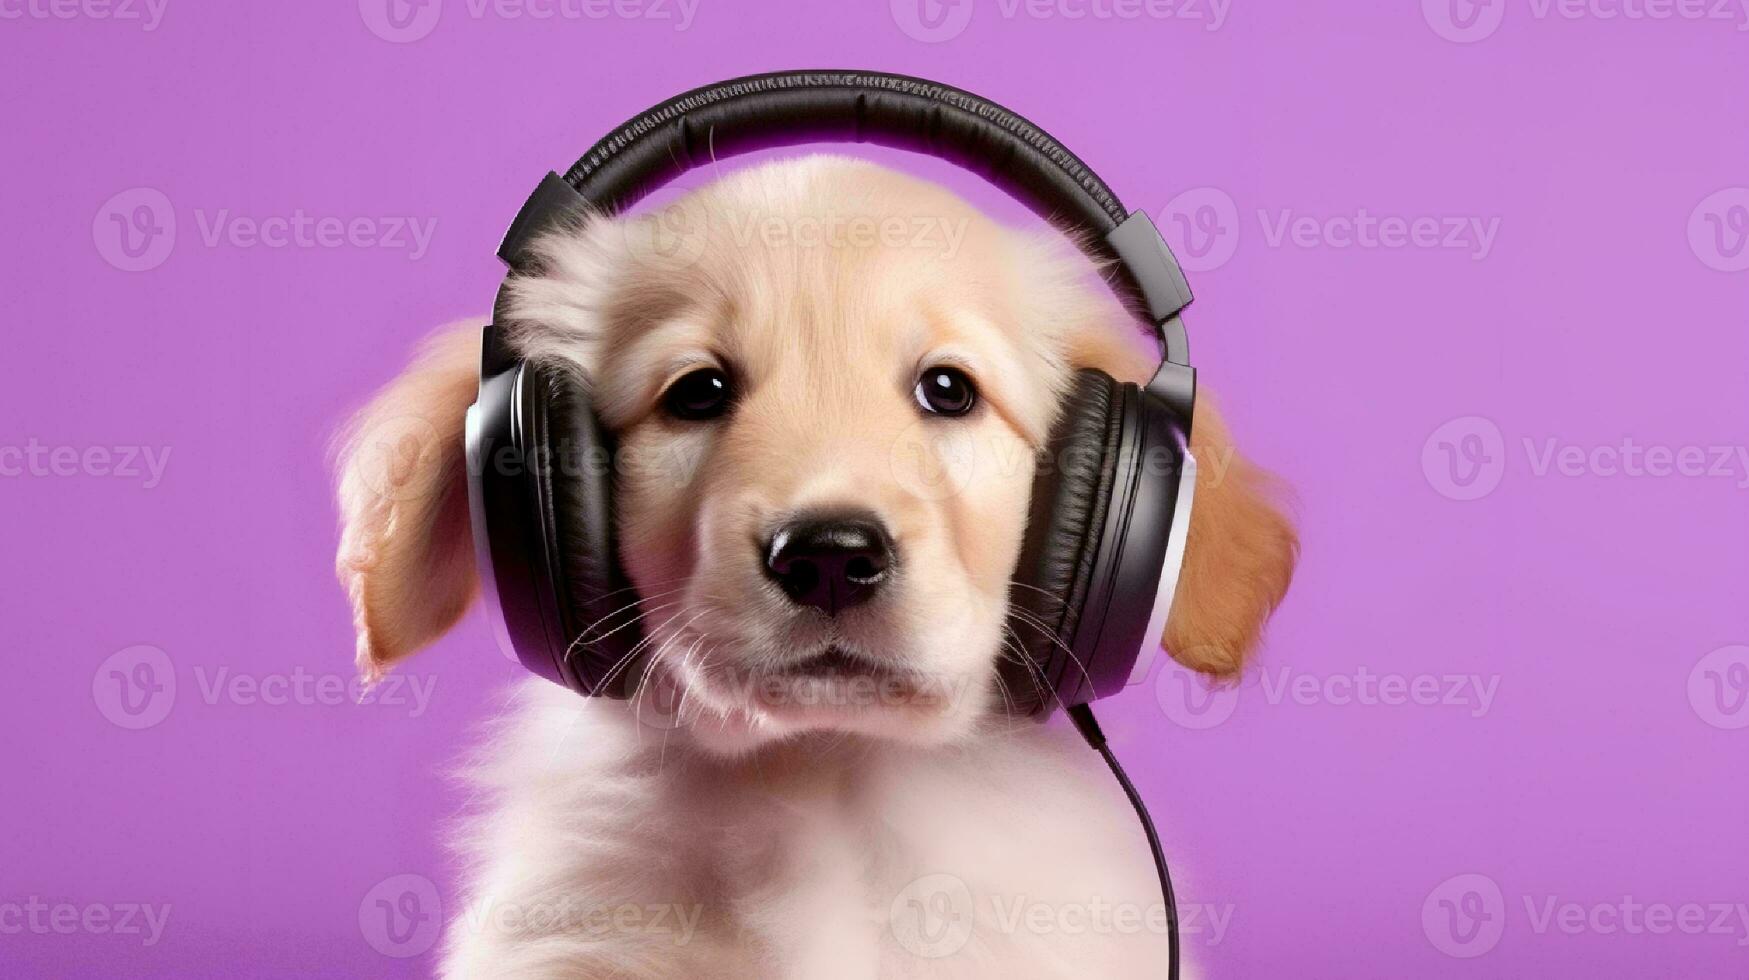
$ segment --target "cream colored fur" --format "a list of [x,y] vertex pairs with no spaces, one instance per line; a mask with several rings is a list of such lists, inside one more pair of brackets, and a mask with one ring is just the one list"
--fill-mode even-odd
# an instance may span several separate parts
[[[1011,718],[995,665],[1015,647],[1004,615],[1038,450],[1073,369],[1097,366],[1125,380],[1143,380],[1151,364],[1132,324],[1078,253],[1051,237],[1003,229],[941,188],[861,162],[813,156],[741,171],[642,218],[584,221],[541,242],[541,273],[520,279],[511,297],[511,339],[524,354],[581,376],[621,445],[616,498],[624,561],[639,591],[651,667],[624,676],[632,701],[587,701],[540,680],[523,683],[497,732],[467,769],[480,803],[462,842],[473,863],[462,911],[451,918],[446,977],[1157,977],[1165,972],[1154,877],[1139,827],[1100,763],[1066,728]],[[378,673],[447,630],[471,600],[459,438],[478,353],[466,329],[444,335],[357,419],[343,456],[341,574],[356,605],[361,669]],[[1290,579],[1296,545],[1261,473],[1240,457],[1206,399],[1192,440],[1204,464],[1187,565],[1164,640],[1181,663],[1223,677],[1237,673]],[[831,623],[800,614],[763,580],[755,540],[798,509],[848,505],[872,509],[893,531],[901,561],[881,600]],[[877,703],[800,703],[845,687],[786,675],[784,666],[828,643],[887,666],[904,680]],[[679,422],[658,410],[664,387],[704,363],[729,370],[741,392],[730,415],[715,422]],[[924,418],[910,392],[921,369],[958,366],[979,385],[981,407],[963,419]],[[1061,928],[1102,908],[1134,911],[1141,924],[1130,930]],[[753,693],[749,679],[769,680],[779,696]]]

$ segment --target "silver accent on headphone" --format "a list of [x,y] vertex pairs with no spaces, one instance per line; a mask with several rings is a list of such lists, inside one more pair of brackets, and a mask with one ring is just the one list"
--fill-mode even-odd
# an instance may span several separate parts
[[[500,652],[512,664],[522,665],[509,631],[498,592],[496,570],[491,558],[490,536],[486,519],[483,492],[478,479],[471,476],[468,482],[469,515],[482,603],[487,610],[494,640]],[[467,407],[464,419],[464,433],[466,452],[466,465],[470,474],[477,474],[486,464],[486,449],[479,404]]]
[[1145,682],[1158,653],[1163,649],[1163,634],[1182,569],[1196,485],[1197,462],[1187,445],[1183,450],[1183,461],[1159,583],[1144,637],[1144,642],[1125,686]]

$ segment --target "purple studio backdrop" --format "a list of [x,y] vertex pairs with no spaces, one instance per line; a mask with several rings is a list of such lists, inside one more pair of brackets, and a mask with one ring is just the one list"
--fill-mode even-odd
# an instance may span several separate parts
[[[1257,666],[1238,688],[1210,691],[1168,668],[1103,708],[1118,748],[1152,806],[1181,881],[1190,955],[1208,977],[1743,977],[1749,974],[1749,133],[1749,12],[1732,0],[1434,0],[1352,5],[1222,0],[770,0],[357,0],[278,4],[180,0],[0,0],[4,361],[0,430],[5,682],[0,685],[0,976],[13,977],[428,976],[456,874],[441,832],[466,801],[445,775],[517,677],[480,612],[408,667],[394,694],[354,704],[350,610],[331,572],[337,534],[326,448],[336,428],[434,326],[490,308],[498,234],[536,181],[632,113],[696,84],[783,67],[865,67],[935,77],[1013,106],[1064,140],[1169,233],[1199,292],[1189,319],[1199,365],[1246,449],[1294,486],[1305,557]],[[941,165],[884,152],[878,158],[949,182],[1007,216],[1012,205]]]

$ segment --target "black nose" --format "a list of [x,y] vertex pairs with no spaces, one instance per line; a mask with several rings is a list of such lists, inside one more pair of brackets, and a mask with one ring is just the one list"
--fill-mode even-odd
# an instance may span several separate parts
[[894,558],[891,540],[882,524],[871,515],[859,514],[804,515],[780,527],[767,543],[765,555],[766,572],[794,602],[822,610],[830,616],[870,598],[887,577]]

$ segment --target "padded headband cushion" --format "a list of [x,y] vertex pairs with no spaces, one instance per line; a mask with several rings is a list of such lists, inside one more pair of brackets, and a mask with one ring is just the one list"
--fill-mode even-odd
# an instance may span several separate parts
[[866,142],[925,152],[954,162],[1002,187],[1043,217],[1098,244],[1127,214],[1111,189],[1067,148],[1021,116],[970,93],[922,79],[875,72],[843,71],[795,71],[744,77],[690,91],[629,120],[594,145],[565,175],[566,181],[596,207],[619,213],[677,174],[721,158],[768,147],[824,140]]
[[1101,371],[1083,369],[1076,374],[1035,475],[1027,531],[1010,596],[1011,612],[1009,627],[1030,663],[1007,671],[1004,678],[1018,710],[1024,713],[1054,707],[1057,699],[1046,691],[1074,690],[1081,685],[1083,668],[1068,655],[1088,588],[1111,494],[1123,421],[1118,383]]
[[621,668],[607,691],[594,689],[640,638],[634,594],[623,580],[616,557],[611,509],[612,448],[597,425],[585,391],[573,376],[547,366],[531,364],[530,381],[545,393],[536,415],[541,459],[529,463],[543,488],[549,511],[542,522],[551,527],[557,555],[554,586],[561,619],[560,632],[569,646],[567,660],[589,692],[623,697],[621,678],[629,672]]
[[1179,266],[1145,213],[1126,214],[1121,201],[1097,174],[1058,141],[1017,113],[963,90],[908,76],[862,71],[794,71],[744,77],[693,90],[633,117],[601,139],[561,177],[551,173],[524,204],[503,238],[498,254],[514,268],[528,261],[528,243],[557,219],[584,209],[618,215],[681,173],[751,150],[815,141],[865,142],[917,151],[955,163],[997,185],[1068,235],[1098,265],[1114,265],[1111,286],[1150,325],[1169,359],[1188,366],[1187,346],[1177,314],[1193,299]]

